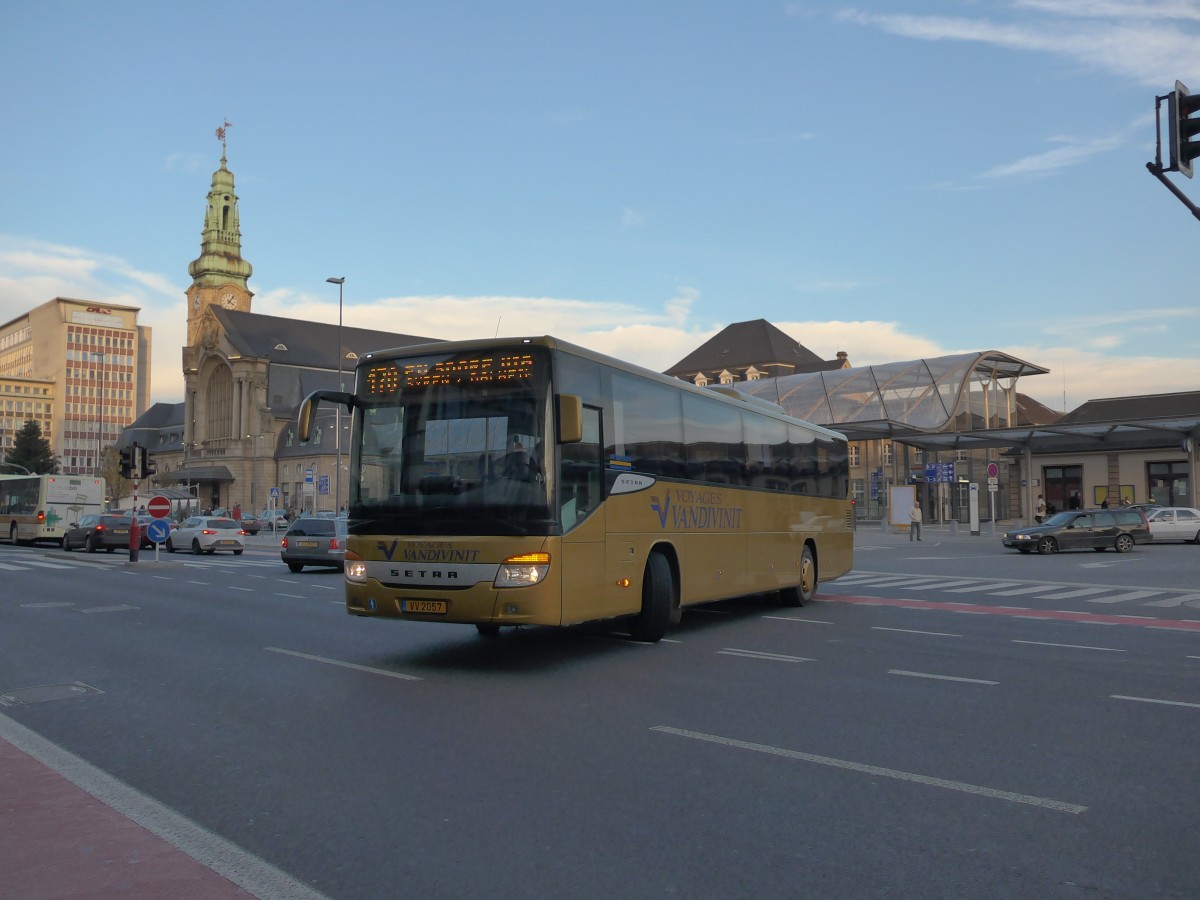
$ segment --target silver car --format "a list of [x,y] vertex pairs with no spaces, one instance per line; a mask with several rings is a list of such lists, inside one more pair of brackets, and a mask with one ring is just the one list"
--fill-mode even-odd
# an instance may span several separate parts
[[1200,543],[1200,509],[1185,507],[1161,507],[1147,511],[1148,523],[1155,542],[1168,541],[1182,541]]
[[194,516],[187,519],[176,529],[170,533],[166,543],[166,549],[171,552],[181,549],[189,549],[196,555],[203,553],[212,554],[218,550],[229,551],[238,556],[243,555],[245,544],[245,533],[238,522],[230,518],[210,516]]
[[299,573],[306,565],[335,567],[340,570],[344,568],[344,559],[348,529],[347,518],[302,517],[292,522],[281,541],[281,558],[293,573]]

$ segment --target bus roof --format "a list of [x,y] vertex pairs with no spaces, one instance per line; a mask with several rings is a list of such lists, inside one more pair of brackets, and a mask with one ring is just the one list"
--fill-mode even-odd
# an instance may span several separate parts
[[784,421],[802,426],[828,439],[846,441],[845,435],[829,428],[792,417],[776,404],[737,391],[725,385],[715,385],[710,388],[702,388],[690,383],[589,349],[548,335],[536,336],[431,342],[366,353],[360,358],[356,368],[385,360],[432,354],[471,351],[483,351],[525,345],[545,347],[555,351],[565,352],[631,373],[683,391],[695,393],[754,410]]

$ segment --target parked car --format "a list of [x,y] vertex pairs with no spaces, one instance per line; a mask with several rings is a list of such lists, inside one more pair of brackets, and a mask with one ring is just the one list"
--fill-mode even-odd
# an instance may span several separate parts
[[129,549],[129,531],[133,520],[128,516],[117,514],[87,514],[65,532],[62,545],[66,552],[81,546],[91,554],[101,549],[111,553],[118,549]]
[[243,530],[249,535],[257,535],[262,527],[262,523],[255,515],[248,513],[243,513],[240,520]]
[[1200,543],[1200,509],[1185,507],[1160,507],[1147,513],[1149,527],[1155,541],[1181,541]]
[[273,513],[269,510],[265,510],[257,517],[262,528],[271,528],[273,520],[276,530],[284,530],[288,527],[289,519],[283,511],[276,509]]
[[281,558],[292,572],[298,573],[307,565],[331,566],[341,570],[344,566],[347,532],[347,518],[301,517],[291,524],[281,541]]
[[245,545],[245,533],[238,522],[230,518],[210,516],[195,516],[187,519],[169,535],[165,548],[171,552],[181,549],[189,549],[195,554],[205,553],[212,554],[217,550],[230,551],[239,556],[243,554]]
[[1035,549],[1042,554],[1051,554],[1060,550],[1089,549],[1103,551],[1111,547],[1120,552],[1128,552],[1137,544],[1150,542],[1153,538],[1145,514],[1140,510],[1129,507],[1115,509],[1077,510],[1060,512],[1048,518],[1041,524],[1005,533],[1002,539],[1004,545],[1026,554]]

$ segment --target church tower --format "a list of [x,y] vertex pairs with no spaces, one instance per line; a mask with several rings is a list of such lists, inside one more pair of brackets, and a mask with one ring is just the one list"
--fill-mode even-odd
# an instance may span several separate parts
[[241,238],[237,196],[234,190],[234,177],[227,167],[225,136],[228,123],[216,131],[222,143],[220,166],[213,174],[205,213],[200,256],[189,264],[188,271],[193,280],[188,292],[187,346],[195,346],[199,338],[200,323],[209,307],[217,304],[226,309],[250,312],[252,293],[246,285],[253,267],[241,255]]

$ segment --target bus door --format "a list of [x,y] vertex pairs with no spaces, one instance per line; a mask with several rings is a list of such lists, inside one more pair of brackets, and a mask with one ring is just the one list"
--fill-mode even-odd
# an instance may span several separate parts
[[605,602],[608,591],[605,577],[606,517],[602,504],[603,468],[603,447],[600,431],[601,414],[598,408],[584,406],[582,412],[583,436],[580,442],[560,445],[560,467],[557,486],[557,507],[562,526],[561,561],[563,624],[605,615],[610,603]]

